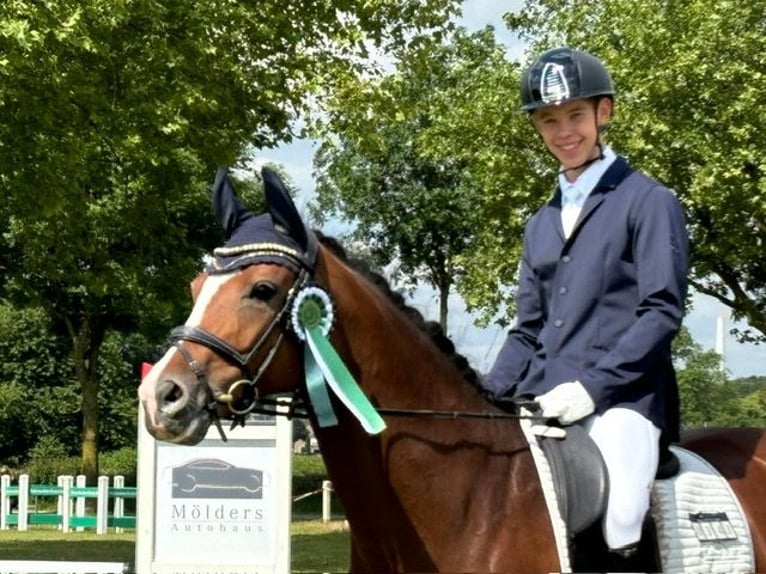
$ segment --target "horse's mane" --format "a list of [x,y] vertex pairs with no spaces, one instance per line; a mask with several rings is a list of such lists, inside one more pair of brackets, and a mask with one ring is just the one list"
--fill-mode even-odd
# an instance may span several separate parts
[[326,235],[318,230],[314,230],[319,242],[326,248],[354,270],[369,280],[385,294],[390,301],[430,338],[431,342],[444,354],[459,371],[465,380],[473,385],[480,387],[479,375],[471,366],[465,356],[457,352],[453,343],[444,331],[439,322],[425,319],[417,309],[408,304],[402,294],[392,289],[387,279],[378,271],[372,268],[365,259],[348,254],[346,250],[336,238]]

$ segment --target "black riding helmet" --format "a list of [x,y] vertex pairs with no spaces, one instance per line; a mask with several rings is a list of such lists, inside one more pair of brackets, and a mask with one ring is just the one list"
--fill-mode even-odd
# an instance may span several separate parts
[[522,110],[530,112],[549,105],[558,105],[571,101],[601,96],[614,97],[614,86],[611,78],[603,63],[592,55],[584,51],[563,47],[559,47],[545,52],[529,67],[523,73],[521,83],[521,92]]

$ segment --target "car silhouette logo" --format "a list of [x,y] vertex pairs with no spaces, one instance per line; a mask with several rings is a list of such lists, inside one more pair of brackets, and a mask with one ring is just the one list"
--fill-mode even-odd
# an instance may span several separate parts
[[239,467],[219,459],[196,459],[172,468],[172,498],[228,498],[263,499],[263,471],[250,468]]

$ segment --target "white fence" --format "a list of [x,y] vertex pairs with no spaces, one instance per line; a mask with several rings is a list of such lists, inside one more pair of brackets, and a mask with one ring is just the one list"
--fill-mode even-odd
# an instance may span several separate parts
[[[56,525],[65,532],[69,532],[71,528],[81,531],[86,528],[95,528],[98,534],[105,534],[110,526],[115,527],[119,533],[124,528],[135,528],[136,517],[125,514],[125,499],[135,499],[137,492],[136,487],[124,487],[124,476],[115,476],[113,486],[109,486],[109,477],[105,476],[98,477],[98,487],[86,487],[86,476],[59,476],[56,485],[30,484],[28,474],[21,474],[17,485],[12,485],[10,475],[0,476],[0,529],[5,530],[14,525],[21,531],[26,531],[31,524],[44,525]],[[30,500],[49,499],[56,498],[56,512],[44,512],[30,511]],[[96,499],[96,515],[87,515],[86,510],[86,502],[87,498]],[[17,513],[11,511],[14,498],[17,502]],[[110,500],[113,500],[112,513],[109,512]]]

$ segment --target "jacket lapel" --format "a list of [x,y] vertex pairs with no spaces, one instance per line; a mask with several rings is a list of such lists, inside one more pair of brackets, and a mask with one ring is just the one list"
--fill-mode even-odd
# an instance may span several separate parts
[[[615,189],[619,183],[623,181],[632,170],[626,160],[619,155],[604,174],[586,200],[571,233],[566,243],[571,242],[576,236],[581,226],[600,205],[604,201],[606,193]],[[559,226],[563,238],[563,229],[559,220]]]
[[562,197],[561,189],[557,186],[554,195],[548,203],[546,211],[546,217],[550,226],[555,230],[563,244],[566,240],[561,219]]

